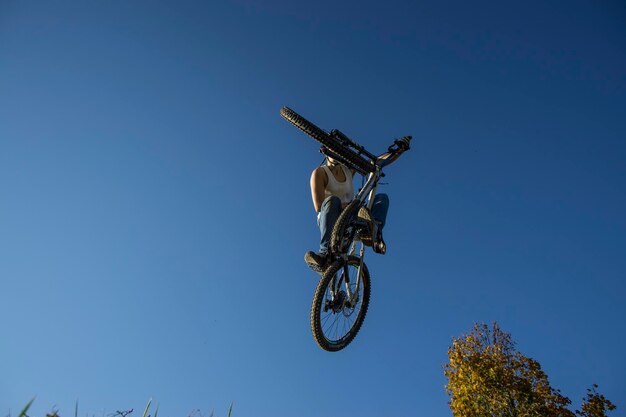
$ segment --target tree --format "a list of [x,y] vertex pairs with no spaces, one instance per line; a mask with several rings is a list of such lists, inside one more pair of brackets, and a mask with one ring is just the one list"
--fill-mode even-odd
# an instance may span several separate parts
[[445,389],[450,397],[449,405],[455,417],[574,417],[578,415],[582,417],[606,417],[606,411],[615,409],[614,405],[603,396],[596,392],[597,384],[591,388],[583,402],[582,411],[571,412],[568,408],[572,401],[550,386],[547,375],[543,372],[538,362],[521,354],[516,348],[511,336],[494,323],[491,329],[485,324],[476,324],[469,334],[453,340],[452,346],[448,349],[449,363],[444,366],[444,373],[448,381]]

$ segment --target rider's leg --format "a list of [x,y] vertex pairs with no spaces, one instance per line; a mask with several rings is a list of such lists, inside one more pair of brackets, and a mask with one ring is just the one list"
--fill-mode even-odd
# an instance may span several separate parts
[[320,252],[316,253],[311,251],[305,253],[304,259],[307,264],[317,272],[322,272],[327,264],[327,255],[329,247],[329,243],[333,227],[342,211],[341,202],[339,198],[335,196],[330,196],[324,200],[320,209],[320,213],[318,215],[318,225],[320,229],[321,238],[320,241]]
[[379,222],[379,230],[382,230],[385,224],[388,210],[389,206],[389,199],[387,194],[382,193],[376,195],[374,199],[373,205],[371,211],[372,215],[377,222]]
[[329,196],[323,201],[318,218],[318,225],[320,229],[321,238],[320,241],[320,253],[325,255],[328,251],[332,230],[342,210],[342,205],[340,199],[336,196]]
[[386,245],[383,238],[382,234],[382,230],[385,224],[386,219],[389,205],[389,200],[387,194],[377,194],[374,199],[372,210],[372,215],[378,224],[376,232],[375,242],[376,242],[373,246],[374,252],[382,254],[386,253]]

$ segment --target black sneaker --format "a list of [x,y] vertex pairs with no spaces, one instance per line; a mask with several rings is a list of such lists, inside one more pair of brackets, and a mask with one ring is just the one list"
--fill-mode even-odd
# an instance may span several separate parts
[[326,265],[327,258],[325,254],[319,254],[311,251],[305,252],[304,258],[305,262],[315,271],[320,273],[323,272]]
[[387,248],[382,235],[382,232],[379,228],[377,236],[377,241],[376,245],[374,245],[373,249],[376,253],[385,255]]

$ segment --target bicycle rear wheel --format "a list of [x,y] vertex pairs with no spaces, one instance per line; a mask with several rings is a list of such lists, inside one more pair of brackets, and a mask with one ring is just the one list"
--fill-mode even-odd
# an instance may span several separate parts
[[351,164],[363,171],[367,173],[373,172],[376,168],[373,164],[342,144],[326,132],[301,116],[294,111],[287,107],[283,107],[280,111],[281,116],[308,135],[310,136],[335,153],[343,158]]
[[336,222],[331,233],[330,246],[331,252],[337,254],[346,252],[351,244],[355,234],[354,225],[354,219],[356,218],[360,205],[360,200],[354,199],[342,212]]
[[370,297],[370,277],[366,265],[362,265],[358,294],[351,301],[347,295],[346,286],[350,288],[351,293],[356,292],[358,270],[360,258],[353,256],[347,258],[348,279],[346,279],[343,260],[339,259],[329,266],[322,276],[314,294],[310,316],[312,334],[317,343],[322,349],[333,352],[341,350],[351,343],[358,332],[365,318],[368,309]]

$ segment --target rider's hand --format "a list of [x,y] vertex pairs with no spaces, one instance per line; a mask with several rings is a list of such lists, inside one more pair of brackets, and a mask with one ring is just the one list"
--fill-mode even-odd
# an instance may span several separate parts
[[395,141],[395,142],[400,150],[405,151],[410,149],[410,137],[402,137],[404,138]]

